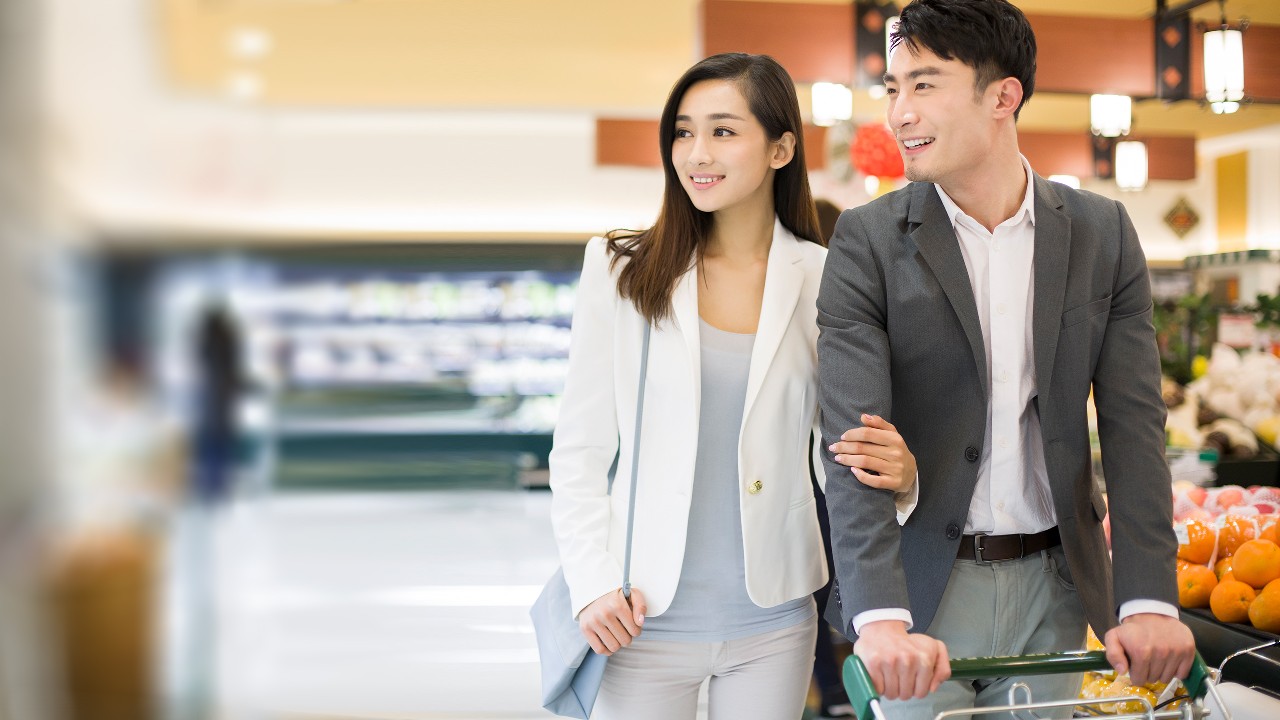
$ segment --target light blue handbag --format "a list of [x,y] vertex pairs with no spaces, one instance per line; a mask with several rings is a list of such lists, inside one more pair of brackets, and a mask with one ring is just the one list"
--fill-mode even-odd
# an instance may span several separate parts
[[[548,582],[530,610],[539,652],[542,680],[542,706],[557,715],[587,720],[597,697],[608,657],[592,651],[573,614],[569,591],[562,569],[558,569]],[[651,326],[646,325],[643,337],[633,448],[634,456],[632,464],[622,591],[626,598],[630,598],[631,590],[629,581],[632,535],[644,393],[647,371]]]

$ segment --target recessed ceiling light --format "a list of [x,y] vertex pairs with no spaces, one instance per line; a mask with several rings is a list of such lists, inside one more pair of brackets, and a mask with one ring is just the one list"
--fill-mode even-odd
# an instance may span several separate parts
[[272,48],[272,36],[266,31],[260,28],[252,27],[242,27],[231,31],[228,40],[228,51],[231,56],[238,59],[258,59],[268,54]]

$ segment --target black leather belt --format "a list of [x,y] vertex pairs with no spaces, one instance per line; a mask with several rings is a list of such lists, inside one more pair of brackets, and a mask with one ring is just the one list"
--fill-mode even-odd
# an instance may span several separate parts
[[1032,534],[988,535],[983,533],[962,536],[956,559],[971,560],[979,562],[993,562],[1019,559],[1062,544],[1057,526],[1044,531]]

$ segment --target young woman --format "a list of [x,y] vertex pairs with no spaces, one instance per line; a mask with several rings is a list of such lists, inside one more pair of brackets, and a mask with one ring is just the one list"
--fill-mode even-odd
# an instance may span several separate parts
[[[639,233],[617,231],[587,246],[573,321],[568,377],[550,459],[553,521],[565,576],[582,631],[596,652],[611,654],[593,716],[603,720],[695,717],[699,685],[708,677],[710,718],[792,719],[801,716],[813,666],[816,610],[810,594],[828,580],[810,475],[810,438],[816,423],[816,297],[825,254],[806,174],[801,120],[792,79],[768,56],[722,54],[700,61],[675,84],[662,113],[659,135],[666,181],[662,207],[654,227]],[[915,461],[892,426],[875,419],[831,448],[859,481],[896,491],[914,486]],[[621,595],[631,466],[639,462],[634,515],[630,604]],[[641,438],[638,449],[632,445],[643,334],[646,323],[652,326]],[[608,473],[617,454],[616,485],[610,495]]]

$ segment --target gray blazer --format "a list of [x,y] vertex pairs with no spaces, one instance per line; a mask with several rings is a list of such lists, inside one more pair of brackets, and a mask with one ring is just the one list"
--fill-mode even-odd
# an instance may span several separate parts
[[[841,215],[831,243],[818,298],[820,401],[824,447],[859,423],[859,413],[879,414],[894,423],[916,457],[919,470],[919,504],[904,526],[897,526],[893,494],[862,485],[826,452],[824,460],[838,590],[826,616],[852,636],[852,617],[865,610],[894,607],[910,609],[917,631],[925,631],[934,617],[955,558],[977,478],[989,394],[985,349],[973,291],[952,225],[933,183],[915,183]],[[1169,470],[1163,453],[1165,409],[1160,394],[1160,369],[1152,322],[1148,269],[1132,223],[1120,203],[1035,177],[1034,364],[1046,465],[1064,549],[1088,619],[1100,636],[1117,622],[1118,605],[1130,599],[1154,599],[1177,605]],[[1101,522],[1107,510],[1092,481],[1086,401],[1093,386],[1112,521],[1114,571],[1108,558]]]

